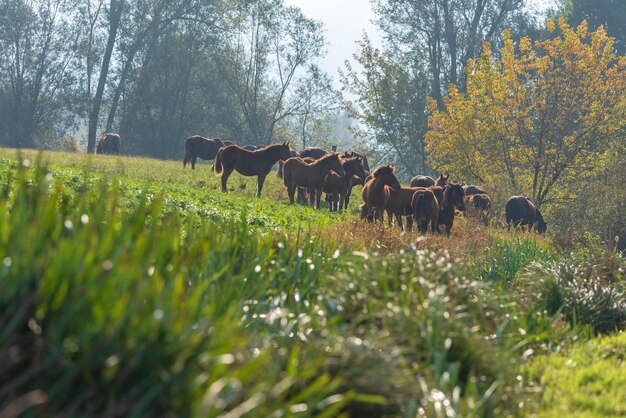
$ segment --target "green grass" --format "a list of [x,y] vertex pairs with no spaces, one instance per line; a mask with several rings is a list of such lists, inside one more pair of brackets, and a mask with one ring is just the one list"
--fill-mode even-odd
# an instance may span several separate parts
[[536,379],[543,392],[537,416],[542,417],[568,416],[585,417],[623,417],[626,413],[626,333],[623,332],[612,336],[597,338],[589,342],[578,343],[570,349],[544,357],[539,357],[528,366],[527,373],[530,379]]
[[[546,240],[494,230],[480,232],[487,248],[472,245],[475,227],[460,219],[456,236],[424,239],[360,223],[354,213],[334,214],[287,203],[283,185],[271,175],[262,198],[254,198],[254,180],[232,176],[229,193],[222,193],[207,164],[183,171],[180,162],[46,153],[46,163],[38,163],[36,153],[25,153],[28,164],[18,161],[13,150],[0,150],[0,363],[0,412],[23,394],[38,393],[46,400],[43,406],[28,408],[26,415],[93,416],[111,414],[127,416],[308,416],[403,417],[426,416],[522,416],[538,409],[540,400],[534,382],[542,378],[539,369],[525,375],[525,368],[589,336],[566,324],[558,312],[547,312],[528,302],[516,282],[534,262],[556,263],[562,260]],[[589,274],[620,271],[622,264],[615,256],[612,262],[589,268]],[[452,259],[444,249],[448,246],[457,254],[470,247],[473,255]],[[549,380],[545,392],[560,390],[558,380]],[[583,256],[582,267],[594,264]],[[350,239],[337,235],[339,230],[351,235]],[[622,272],[610,278],[621,282]]]

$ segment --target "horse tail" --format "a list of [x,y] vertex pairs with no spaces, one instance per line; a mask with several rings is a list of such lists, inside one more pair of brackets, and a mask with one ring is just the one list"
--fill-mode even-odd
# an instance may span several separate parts
[[214,165],[214,172],[216,176],[220,176],[223,172],[222,155],[222,153],[225,148],[220,148],[215,158]]
[[283,163],[282,175],[283,181],[285,186],[288,187],[290,187],[289,186],[291,175],[290,171],[289,171],[284,168],[286,168],[284,164]]
[[413,214],[415,220],[418,222],[422,215],[422,211],[424,204],[424,195],[420,193],[416,198],[414,203]]

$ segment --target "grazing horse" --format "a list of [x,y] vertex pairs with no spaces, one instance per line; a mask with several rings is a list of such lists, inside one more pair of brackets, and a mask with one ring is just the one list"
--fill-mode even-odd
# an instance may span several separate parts
[[110,154],[119,155],[121,148],[121,139],[119,133],[110,133],[104,132],[97,144],[96,153],[99,154]]
[[443,226],[445,234],[449,236],[453,225],[456,209],[463,211],[465,210],[464,201],[464,193],[461,185],[459,184],[448,183],[443,190],[443,197],[441,202],[440,200],[440,209],[437,230],[441,232],[440,227]]
[[491,208],[491,201],[490,197],[486,194],[473,194],[465,197],[464,201],[466,208],[466,214],[479,219],[486,225],[487,225]]
[[413,218],[417,224],[419,232],[427,233],[429,223],[431,228],[431,232],[434,233],[437,231],[439,214],[440,209],[439,202],[433,190],[428,188],[417,188],[416,192],[413,194],[411,204]]
[[510,228],[511,225],[524,227],[523,226],[528,225],[530,230],[533,226],[537,232],[541,234],[545,233],[547,229],[547,224],[544,220],[542,215],[538,208],[525,196],[513,196],[507,200],[505,207],[506,221]]
[[363,157],[350,157],[348,158],[342,158],[341,162],[345,173],[344,176],[340,176],[337,172],[331,171],[326,175],[323,187],[323,192],[330,196],[329,208],[331,212],[343,209],[346,199],[347,194],[351,186],[352,179],[356,178],[362,181],[365,177],[365,173],[363,165]]
[[410,187],[406,188],[402,186],[399,190],[394,190],[389,187],[385,187],[386,199],[385,209],[387,213],[389,225],[391,226],[393,217],[395,216],[398,225],[401,230],[404,230],[403,225],[403,216],[408,216],[407,221],[407,229],[411,232],[413,222],[412,213],[413,215],[412,203],[414,193],[422,188]]
[[244,176],[257,176],[257,189],[256,196],[259,197],[266,177],[269,173],[273,165],[280,159],[284,160],[290,158],[290,150],[288,141],[281,144],[274,144],[266,146],[254,151],[248,151],[236,145],[231,145],[220,149],[215,158],[214,171],[217,176],[221,175],[222,191],[227,192],[227,180],[234,170]]
[[466,197],[468,196],[480,194],[487,194],[487,191],[483,188],[478,186],[472,185],[462,185]]
[[197,136],[192,136],[186,139],[185,144],[185,152],[183,164],[184,168],[189,161],[193,170],[195,170],[196,161],[198,157],[204,160],[214,160],[220,149],[226,146],[225,142],[230,142],[215,138],[211,139],[196,135]]
[[[358,185],[364,186],[370,175],[370,172],[366,169],[364,170],[365,174],[365,179],[362,179],[357,176],[353,176],[350,181],[350,186],[347,192],[345,200],[345,208],[347,209],[348,207],[353,188]],[[365,167],[365,163],[364,161],[364,165]]]
[[445,176],[442,174],[441,173],[437,179],[436,179],[434,184],[435,186],[444,187],[448,184],[449,175]]
[[435,181],[432,177],[428,176],[418,175],[411,179],[410,186],[411,187],[428,187],[433,186],[435,185]]
[[301,187],[308,189],[311,195],[311,202],[316,209],[319,209],[320,203],[320,199],[326,176],[332,169],[341,176],[345,176],[345,172],[343,168],[338,154],[332,153],[325,155],[321,158],[309,163],[299,157],[291,157],[285,161],[283,171],[283,177],[284,183],[287,188],[290,201],[293,205],[296,188]]
[[386,204],[386,200],[385,185],[395,190],[399,190],[401,186],[394,173],[394,167],[390,165],[386,165],[377,168],[371,173],[362,190],[362,197],[367,207],[368,212],[367,217],[368,221],[372,222],[375,218],[382,221],[383,214]]

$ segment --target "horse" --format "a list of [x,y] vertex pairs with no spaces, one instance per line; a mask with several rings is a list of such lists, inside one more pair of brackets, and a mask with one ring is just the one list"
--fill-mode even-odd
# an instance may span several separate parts
[[466,185],[462,185],[465,195],[466,196],[468,196],[480,194],[487,194],[487,191],[483,188],[478,186],[472,185]]
[[320,199],[326,176],[332,169],[341,176],[346,175],[338,154],[330,153],[311,163],[308,163],[299,157],[292,157],[287,159],[284,164],[283,173],[283,177],[284,183],[288,190],[289,200],[292,205],[294,202],[294,197],[297,187],[304,187],[308,189],[311,194],[311,202],[316,209],[319,209],[320,203]]
[[396,190],[386,186],[385,188],[386,200],[385,208],[388,218],[389,225],[391,226],[394,215],[400,229],[404,231],[403,224],[403,216],[408,216],[407,221],[407,230],[412,231],[413,218],[412,201],[413,195],[421,188],[411,187],[401,187],[400,189]]
[[211,139],[196,135],[187,138],[185,142],[185,152],[183,164],[184,168],[189,161],[191,164],[192,170],[195,170],[196,161],[198,157],[204,160],[211,160],[215,159],[217,154],[221,148],[227,146],[223,140],[216,138]]
[[434,233],[437,231],[439,214],[440,209],[439,202],[433,190],[428,188],[417,188],[412,197],[411,202],[412,215],[417,225],[419,231],[423,233],[427,232],[429,223],[431,228],[431,232]]
[[[279,161],[278,164],[277,177],[282,178],[283,178],[283,167],[284,163],[283,161]],[[296,157],[300,156],[298,152],[294,150],[291,150],[291,157]]]
[[[371,173],[366,169],[364,171],[365,175],[365,179],[360,178],[357,176],[353,176],[350,180],[350,186],[347,192],[345,200],[345,208],[347,209],[348,207],[352,191],[353,188],[358,185],[364,186],[364,185],[368,179]],[[364,161],[364,165],[365,167],[365,163]]]
[[410,186],[411,187],[428,187],[433,186],[435,185],[435,181],[432,177],[428,176],[418,175],[411,179]]
[[279,160],[284,160],[290,158],[290,149],[288,141],[281,144],[274,144],[263,147],[254,151],[248,151],[236,145],[230,145],[219,150],[215,158],[214,171],[217,176],[222,176],[221,181],[223,193],[227,191],[227,180],[234,170],[244,176],[257,176],[257,186],[256,197],[260,196],[265,179],[271,170],[272,166]]
[[97,144],[96,151],[97,154],[107,154],[120,155],[121,145],[121,139],[119,133],[110,133],[104,132]]
[[249,151],[254,151],[260,148],[260,146],[252,145],[243,145],[242,148]]
[[449,175],[445,176],[442,174],[440,174],[438,178],[435,181],[434,186],[445,187],[448,183]]
[[443,226],[445,230],[445,234],[449,237],[454,220],[456,209],[463,211],[465,210],[464,201],[464,194],[462,186],[459,184],[448,183],[443,190],[443,197],[440,203],[440,209],[437,230],[441,232],[440,227]]
[[343,209],[348,191],[350,189],[352,180],[355,177],[361,179],[361,182],[365,177],[365,173],[363,165],[363,159],[360,157],[344,157],[341,162],[345,173],[342,177],[336,172],[332,170],[326,175],[323,187],[323,191],[330,197],[329,208],[331,212]]
[[309,157],[317,160],[330,153],[327,151],[321,148],[317,147],[308,147],[299,152],[299,156],[302,158]]
[[533,204],[531,200],[524,196],[512,196],[506,201],[505,209],[506,221],[509,227],[512,225],[523,228],[525,225],[529,225],[529,229],[534,227],[539,234],[544,234],[547,229],[547,224],[538,208]]
[[382,221],[382,212],[385,208],[386,204],[386,200],[385,185],[395,190],[399,190],[401,186],[394,173],[394,167],[391,165],[377,167],[370,175],[369,179],[365,184],[362,191],[362,198],[367,206],[368,212],[367,218],[370,223],[374,220],[374,216]]
[[471,216],[475,216],[482,220],[485,225],[488,223],[489,214],[491,210],[491,201],[490,197],[486,194],[473,194],[465,197],[464,201],[466,208],[466,213]]

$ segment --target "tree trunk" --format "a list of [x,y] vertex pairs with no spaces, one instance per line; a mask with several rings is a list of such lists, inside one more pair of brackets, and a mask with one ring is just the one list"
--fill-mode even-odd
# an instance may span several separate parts
[[88,153],[94,153],[95,149],[97,131],[100,108],[102,103],[102,99],[109,69],[110,62],[119,26],[124,5],[124,0],[110,0],[110,21],[109,34],[106,48],[102,63],[96,94],[93,101],[92,108],[89,119],[88,146]]

